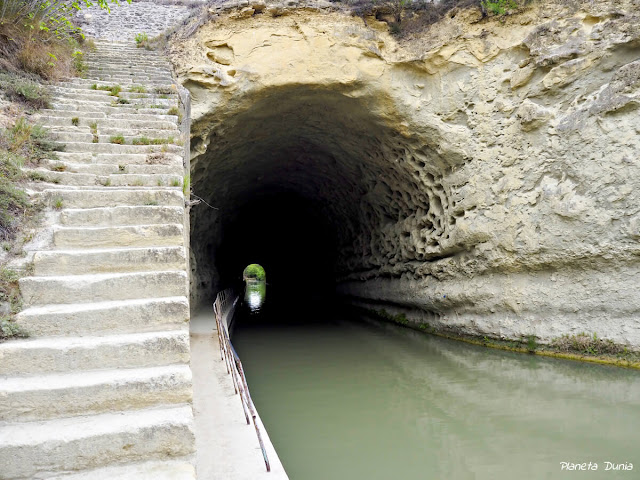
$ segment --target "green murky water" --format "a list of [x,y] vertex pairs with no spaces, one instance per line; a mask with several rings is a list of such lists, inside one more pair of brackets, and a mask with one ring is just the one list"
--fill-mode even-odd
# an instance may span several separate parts
[[[291,480],[336,480],[491,479],[640,478],[640,372],[491,350],[433,337],[396,326],[357,319],[344,314],[282,310],[268,308],[268,302],[261,313],[237,322],[232,340],[244,363],[252,396]],[[563,471],[561,462],[598,463],[598,471]],[[607,463],[634,465],[631,471],[606,470]]]

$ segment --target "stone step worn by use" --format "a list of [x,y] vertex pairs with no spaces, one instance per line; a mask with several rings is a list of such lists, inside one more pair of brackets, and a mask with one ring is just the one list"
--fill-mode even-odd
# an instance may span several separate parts
[[[0,344],[0,477],[4,480],[44,479],[89,480],[195,480],[192,386],[188,324],[189,313],[184,194],[182,187],[185,174],[178,97],[168,62],[156,52],[135,48],[133,40],[130,45],[96,42],[98,49],[85,56],[89,67],[86,78],[76,78],[52,87],[52,108],[40,111],[33,119],[50,130],[63,149],[25,172],[32,179],[31,194],[45,205],[45,224],[39,239],[26,246],[31,274],[19,280],[24,307],[15,320],[30,336]],[[121,85],[112,92],[99,88]]]

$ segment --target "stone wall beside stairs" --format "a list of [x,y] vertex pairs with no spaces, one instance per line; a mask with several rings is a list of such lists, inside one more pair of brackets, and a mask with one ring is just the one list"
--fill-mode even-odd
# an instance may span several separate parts
[[166,1],[162,2],[146,1],[134,1],[130,4],[123,0],[116,4],[110,4],[110,12],[95,6],[84,8],[76,14],[74,23],[80,25],[84,33],[88,37],[122,41],[127,40],[133,41],[137,33],[146,33],[149,38],[155,37],[171,27],[178,24],[190,14],[195,9],[206,4],[206,1],[192,0],[181,2]]

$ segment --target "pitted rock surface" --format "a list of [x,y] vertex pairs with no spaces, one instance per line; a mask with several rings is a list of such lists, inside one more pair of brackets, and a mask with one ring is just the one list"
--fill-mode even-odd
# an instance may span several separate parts
[[[238,206],[259,203],[261,192],[290,192],[312,203],[336,234],[335,274],[341,292],[357,302],[407,313],[411,321],[482,335],[510,338],[534,335],[544,342],[565,333],[591,332],[636,347],[640,346],[640,323],[638,219],[640,215],[639,118],[640,9],[638,0],[594,2],[546,2],[500,20],[482,17],[479,9],[459,11],[420,34],[399,40],[388,33],[388,26],[372,17],[364,20],[320,8],[290,8],[286,15],[264,14],[249,5],[217,10],[215,19],[192,25],[189,35],[178,35],[170,47],[176,72],[193,97],[192,182],[195,192],[218,210],[198,206],[192,210],[192,297],[201,302],[229,275],[224,260],[215,254],[227,248],[224,231],[238,219]],[[321,246],[310,243],[311,253]]]

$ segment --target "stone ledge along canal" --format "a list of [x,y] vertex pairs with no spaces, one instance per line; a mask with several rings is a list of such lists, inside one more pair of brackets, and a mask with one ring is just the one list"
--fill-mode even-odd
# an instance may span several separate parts
[[[329,308],[320,308],[317,303],[278,304],[269,290],[264,306],[251,313],[248,300],[239,311],[233,330],[233,343],[243,362],[253,400],[291,480],[562,479],[572,474],[560,462],[596,464],[598,469],[578,472],[579,478],[640,478],[640,373],[633,370],[499,351],[436,337]],[[250,304],[256,310],[255,291]],[[628,470],[613,470],[621,465]]]

